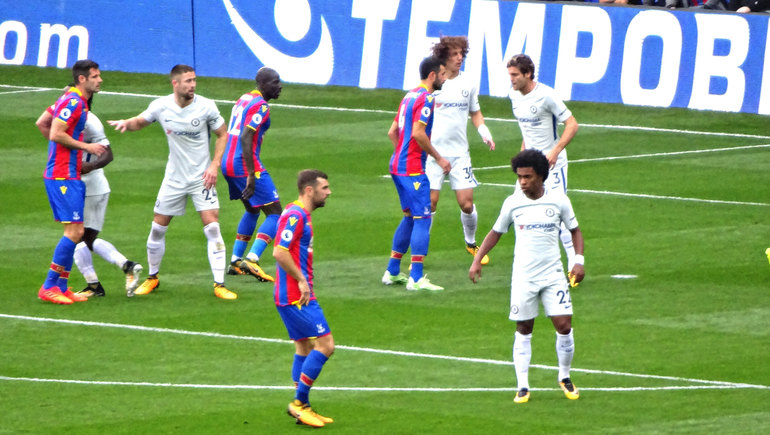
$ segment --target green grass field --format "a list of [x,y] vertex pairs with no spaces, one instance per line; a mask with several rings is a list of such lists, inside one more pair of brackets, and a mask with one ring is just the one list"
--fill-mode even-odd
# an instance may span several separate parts
[[[386,133],[403,92],[285,84],[282,96],[272,104],[272,126],[265,139],[262,158],[277,184],[284,205],[295,198],[297,170],[314,166],[328,172],[333,193],[325,207],[314,212],[316,292],[332,328],[338,350],[325,367],[311,395],[314,406],[337,421],[322,430],[337,433],[765,433],[770,423],[770,268],[764,253],[770,242],[770,123],[762,116],[567,102],[582,127],[569,149],[571,198],[586,240],[587,278],[573,293],[576,349],[572,377],[582,394],[579,401],[567,401],[557,386],[553,328],[545,317],[537,319],[533,341],[532,398],[527,405],[514,405],[515,377],[510,358],[515,325],[507,319],[513,235],[504,235],[478,285],[467,280],[471,257],[464,251],[458,208],[449,188],[443,190],[425,269],[432,280],[448,289],[438,293],[413,293],[379,284],[400,212],[393,183],[385,177],[391,148]],[[247,277],[228,277],[227,283],[241,298],[230,302],[214,298],[200,219],[189,204],[187,214],[171,221],[159,289],[148,296],[125,298],[122,272],[98,257],[94,262],[108,296],[72,306],[55,306],[35,298],[63,229],[53,221],[41,178],[47,147],[33,122],[70,78],[67,70],[1,66],[0,77],[2,146],[0,275],[3,300],[0,317],[0,433],[297,433],[311,428],[296,426],[284,411],[292,396],[290,370],[293,348],[272,303],[272,287]],[[105,169],[113,190],[102,236],[129,257],[146,265],[145,245],[168,150],[163,132],[155,126],[122,135],[108,130],[116,159]],[[488,152],[471,128],[469,136],[478,180],[479,243],[492,225],[515,180],[507,165],[522,141],[506,99],[481,98],[482,108],[499,150]],[[104,71],[103,92],[97,96],[94,110],[103,121],[133,116],[144,109],[154,96],[172,92],[165,76]],[[251,81],[199,77],[197,93],[220,101],[220,111],[228,119],[232,102],[252,86]],[[219,177],[220,219],[229,254],[243,205],[227,200],[227,183]],[[75,270],[70,281],[76,291],[86,284]],[[261,263],[272,273],[275,263],[269,254]]]

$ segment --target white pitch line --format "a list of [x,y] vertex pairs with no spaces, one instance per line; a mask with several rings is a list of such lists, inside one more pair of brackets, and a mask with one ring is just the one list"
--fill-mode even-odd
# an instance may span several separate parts
[[[716,152],[722,152],[749,149],[762,148],[766,148],[770,147],[770,144],[760,144],[756,145],[751,145],[721,148],[692,150],[685,151],[667,152],[652,153],[623,156],[612,156],[592,158],[570,160],[569,164],[578,163],[620,160],[645,158],[650,157],[673,156],[677,155],[696,154]],[[510,169],[512,165],[508,164],[509,165],[491,166],[474,168],[474,171],[478,171],[498,169]]]
[[[623,125],[589,124],[581,124],[581,127],[630,130],[698,135],[762,139],[770,139],[770,136],[736,133],[714,132],[661,128]],[[269,104],[274,107],[282,107],[298,109],[313,110],[339,111],[384,114],[393,115],[396,111],[389,110],[354,108],[319,106],[312,106],[276,103]],[[61,91],[62,88],[55,88],[0,84],[0,88],[13,88],[31,91]],[[100,94],[107,95],[139,97],[144,98],[157,98],[162,96],[160,95],[120,92],[100,91]],[[509,123],[516,123],[517,121],[512,118],[499,118],[489,117],[484,120]],[[214,99],[213,101],[224,104],[233,104],[236,102],[231,100]]]
[[[49,323],[59,323],[83,326],[92,326],[134,330],[216,338],[221,338],[285,344],[292,344],[290,340],[235,335],[151,327],[133,325],[63,319],[44,318],[0,313],[0,318],[4,318]],[[510,361],[463,357],[389,350],[360,347],[354,346],[336,345],[336,348],[354,351],[412,357],[447,360],[498,365],[513,365]],[[573,368],[572,371],[588,373],[675,381],[719,385],[729,387],[754,388],[766,388],[770,390],[770,386],[756,385],[719,381],[704,380],[688,378],[657,375],[637,374],[612,371]],[[551,370],[558,370],[558,367],[534,364],[530,367]]]
[[[577,189],[569,188],[568,193],[581,193],[628,197],[652,199],[658,199],[684,201],[698,202],[716,204],[739,205],[760,206],[770,206],[770,203],[733,201],[727,200],[716,200],[697,198],[682,197],[658,195],[633,193],[595,190],[585,189]],[[516,184],[493,183],[484,182],[479,184],[481,185],[499,187],[514,189]]]
[[[282,385],[278,386],[272,385],[227,385],[207,384],[139,382],[79,380],[21,377],[0,376],[0,381],[88,385],[175,388],[230,390],[294,390],[293,386]],[[313,390],[336,391],[371,392],[507,392],[516,392],[517,388],[504,388],[469,387],[463,388],[431,387],[348,387],[314,386]],[[583,391],[617,392],[644,391],[700,390],[731,389],[738,389],[757,388],[750,386],[715,385],[707,386],[672,386],[650,387],[579,387]],[[530,388],[531,391],[540,392],[561,390],[554,388]]]

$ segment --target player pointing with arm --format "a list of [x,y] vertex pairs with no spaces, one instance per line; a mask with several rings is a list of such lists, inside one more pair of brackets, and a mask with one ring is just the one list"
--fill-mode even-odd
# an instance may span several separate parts
[[584,241],[570,202],[566,195],[558,190],[550,190],[544,187],[544,182],[549,176],[547,158],[538,150],[524,150],[512,159],[512,168],[517,175],[519,186],[504,202],[496,222],[485,238],[469,270],[469,277],[475,284],[481,277],[481,257],[492,249],[511,226],[515,231],[515,244],[511,283],[511,298],[509,319],[517,322],[513,352],[519,391],[513,402],[524,403],[529,400],[529,388],[528,371],[532,354],[531,343],[534,320],[538,315],[540,301],[556,330],[556,348],[559,368],[558,381],[568,399],[575,400],[580,396],[570,377],[570,371],[574,350],[574,343],[571,322],[573,312],[569,286],[564,274],[560,256],[558,233],[560,224],[565,224],[571,234],[576,251],[575,264],[570,272],[570,279],[579,282],[584,279],[583,255]]
[[[207,253],[214,281],[214,294],[221,299],[236,299],[237,295],[224,287],[224,276],[226,263],[224,242],[221,235],[218,220],[219,205],[215,185],[227,137],[225,123],[213,101],[196,94],[196,76],[193,68],[186,65],[177,65],[172,68],[170,75],[173,93],[155,100],[139,115],[127,120],[107,121],[120,132],[139,130],[155,122],[159,123],[166,134],[169,148],[169,155],[164,177],[156,201],[152,226],[147,242],[149,276],[135,292],[138,296],[148,294],[159,286],[158,272],[165,250],[165,235],[173,216],[184,215],[187,198],[190,197],[202,220],[204,233],[207,239]],[[212,130],[216,136],[214,157],[210,160],[209,139]]]

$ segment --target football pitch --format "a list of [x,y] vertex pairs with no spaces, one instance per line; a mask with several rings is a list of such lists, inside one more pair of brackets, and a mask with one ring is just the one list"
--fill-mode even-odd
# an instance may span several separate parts
[[[569,194],[586,241],[586,280],[572,292],[576,349],[571,377],[582,393],[578,401],[567,400],[558,387],[553,326],[542,314],[535,322],[531,375],[532,397],[528,404],[514,405],[516,382],[510,354],[515,324],[507,319],[514,236],[507,233],[495,249],[478,285],[467,279],[471,258],[465,251],[454,193],[445,185],[435,218],[425,270],[432,281],[447,288],[442,292],[412,292],[380,284],[401,210],[386,168],[392,147],[386,135],[403,91],[286,85],[279,99],[271,102],[272,123],[263,143],[262,160],[276,182],[283,206],[296,198],[296,172],[311,167],[328,172],[332,193],[325,207],[314,211],[315,292],[332,329],[337,347],[311,392],[313,406],[336,421],[321,430],[347,434],[480,433],[765,433],[770,425],[770,267],[764,252],[770,245],[770,124],[765,116],[566,102],[581,126],[569,148]],[[107,296],[66,307],[43,302],[35,297],[63,228],[54,222],[42,181],[47,145],[33,123],[71,78],[68,70],[1,66],[0,93],[2,140],[0,277],[3,298],[0,313],[0,433],[292,433],[311,429],[295,425],[284,410],[293,396],[290,368],[294,349],[272,302],[272,286],[247,276],[227,276],[227,287],[240,295],[236,302],[215,298],[200,219],[191,206],[169,226],[159,288],[147,296],[125,297],[123,272],[95,255],[93,260]],[[106,128],[116,159],[104,169],[112,188],[105,226],[100,236],[146,268],[146,246],[155,198],[169,153],[164,133],[156,125],[123,135]],[[480,221],[476,241],[482,241],[516,182],[508,164],[522,144],[519,130],[511,115],[508,100],[481,97],[482,110],[498,147],[489,152],[471,126],[468,130],[476,176],[482,184],[474,193]],[[95,97],[94,111],[103,121],[134,116],[145,109],[153,97],[172,92],[167,76],[103,71],[103,91]],[[216,100],[226,120],[236,98],[253,88],[253,81],[199,77],[197,93]],[[220,222],[229,256],[243,205],[227,199],[227,183],[219,176]],[[86,285],[76,268],[69,280],[75,292]],[[261,264],[273,273],[274,261],[268,253]]]

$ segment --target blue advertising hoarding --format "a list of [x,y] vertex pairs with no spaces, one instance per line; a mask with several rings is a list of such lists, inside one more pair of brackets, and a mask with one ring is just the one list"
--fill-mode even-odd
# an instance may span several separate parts
[[410,89],[417,81],[417,65],[440,35],[467,35],[471,46],[463,70],[479,83],[481,94],[505,97],[510,86],[505,65],[510,56],[523,52],[534,58],[538,80],[554,87],[564,99],[655,106],[770,114],[770,48],[767,15],[680,11],[659,8],[605,7],[594,4],[473,0],[165,0],[128,2],[105,0],[91,2],[86,9],[74,0],[47,0],[31,2],[0,0],[3,12],[0,16],[0,64],[14,64],[67,67],[79,58],[89,57],[99,62],[104,70],[167,73],[175,63],[192,64],[200,75],[251,79],[260,66],[269,65],[287,82],[380,88]]

